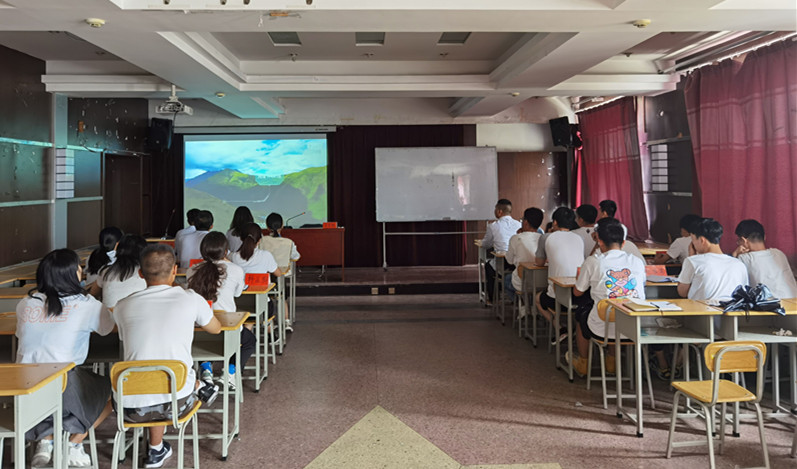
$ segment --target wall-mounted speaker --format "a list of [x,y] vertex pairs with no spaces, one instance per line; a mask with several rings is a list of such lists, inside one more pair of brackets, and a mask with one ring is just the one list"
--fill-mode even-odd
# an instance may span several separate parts
[[569,147],[572,145],[572,138],[571,129],[568,117],[567,116],[549,120],[549,124],[551,129],[552,138],[554,146]]
[[171,147],[173,132],[173,121],[168,119],[152,118],[151,123],[148,130],[147,147],[150,151],[165,151],[170,149]]

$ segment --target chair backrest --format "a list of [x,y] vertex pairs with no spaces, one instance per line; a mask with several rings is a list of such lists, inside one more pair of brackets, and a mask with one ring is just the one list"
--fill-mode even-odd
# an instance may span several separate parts
[[708,344],[704,352],[705,365],[713,373],[712,396],[712,405],[718,401],[719,378],[722,373],[749,372],[756,372],[756,398],[755,402],[759,402],[763,395],[764,379],[763,369],[766,357],[766,347],[761,341],[727,341]]
[[121,409],[125,407],[124,402],[124,395],[163,394],[170,394],[172,407],[172,425],[177,428],[179,416],[177,398],[177,391],[185,385],[188,369],[184,363],[178,360],[144,360],[142,361],[125,361],[115,363],[111,369],[111,381],[115,401],[119,407],[117,411],[117,423],[119,431],[124,431],[124,413]]
[[259,248],[270,252],[274,257],[280,269],[288,269],[291,260],[290,258],[293,245],[293,241],[287,238],[279,237],[264,236],[260,241]]
[[598,302],[597,307],[597,311],[600,319],[606,322],[615,322],[615,311],[613,307],[609,308],[610,304],[607,299],[603,299]]

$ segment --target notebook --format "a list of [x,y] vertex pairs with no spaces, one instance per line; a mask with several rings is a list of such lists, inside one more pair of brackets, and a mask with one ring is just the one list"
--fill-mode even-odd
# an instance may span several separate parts
[[623,305],[633,311],[641,312],[646,311],[682,311],[682,308],[668,301],[649,301],[634,299],[630,299]]

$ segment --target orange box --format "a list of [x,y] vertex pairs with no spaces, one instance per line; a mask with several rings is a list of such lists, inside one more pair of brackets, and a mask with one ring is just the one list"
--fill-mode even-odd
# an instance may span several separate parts
[[191,267],[204,261],[204,260],[200,258],[201,259],[190,259],[189,266],[190,267]]
[[667,275],[666,267],[663,265],[645,265],[646,276],[652,276],[650,275],[666,277]]
[[337,228],[337,222],[325,222],[322,224],[322,228]]
[[246,285],[253,286],[268,286],[270,283],[270,274],[268,273],[260,274],[250,273],[245,275],[245,281]]

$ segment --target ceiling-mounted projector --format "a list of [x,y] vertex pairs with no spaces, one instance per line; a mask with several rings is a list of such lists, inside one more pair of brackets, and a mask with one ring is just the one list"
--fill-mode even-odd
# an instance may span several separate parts
[[176,93],[176,86],[171,84],[171,94],[167,100],[156,107],[156,113],[161,114],[182,114],[193,115],[193,109],[189,106],[182,103],[178,100]]

